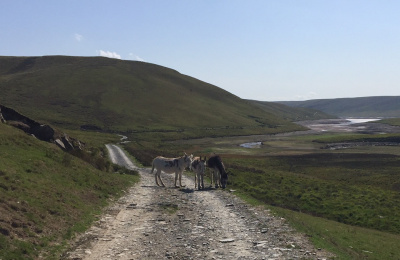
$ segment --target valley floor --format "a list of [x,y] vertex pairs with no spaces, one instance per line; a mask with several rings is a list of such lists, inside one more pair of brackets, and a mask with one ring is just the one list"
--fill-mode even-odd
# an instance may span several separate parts
[[[191,177],[183,177],[183,183],[187,185],[185,189],[179,189],[173,188],[173,175],[161,174],[167,188],[162,188],[155,185],[154,175],[150,173],[150,169],[139,169],[142,181],[127,191],[125,196],[109,207],[97,222],[84,234],[77,238],[70,251],[64,254],[64,259],[216,259],[321,259],[333,258],[330,253],[314,248],[310,243],[305,235],[296,232],[286,224],[285,219],[272,215],[269,210],[249,206],[229,192],[210,188],[201,191],[193,190],[194,183]],[[121,150],[115,150],[115,146],[108,146],[118,163],[124,165],[129,164],[133,167],[126,157],[119,154]]]

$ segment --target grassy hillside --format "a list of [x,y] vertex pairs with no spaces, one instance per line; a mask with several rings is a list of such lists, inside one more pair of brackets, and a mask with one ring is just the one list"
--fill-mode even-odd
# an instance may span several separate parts
[[231,134],[241,134],[241,129],[247,129],[246,134],[253,133],[290,131],[299,127],[275,116],[224,90],[191,77],[183,75],[174,70],[149,63],[111,59],[102,57],[83,57],[45,56],[43,57],[0,57],[0,104],[11,107],[31,118],[64,128],[77,129],[84,126],[94,129],[125,132],[157,130],[168,131],[214,128],[234,129]]
[[64,152],[53,144],[41,141],[17,129],[5,124],[0,124],[0,259],[37,259],[39,255],[47,259],[58,259],[62,248],[66,246],[63,241],[70,238],[77,232],[83,232],[105,205],[108,199],[119,194],[136,180],[138,176],[99,171],[89,164],[69,154]]
[[282,118],[292,121],[310,120],[325,119],[332,118],[336,118],[336,116],[330,115],[321,111],[315,109],[303,107],[298,107],[294,108],[290,106],[284,105],[279,103],[262,101],[248,100],[262,109],[269,112],[273,111],[274,114]]
[[334,99],[325,99],[302,101],[287,101],[277,102],[279,103],[298,108],[302,107],[305,108],[309,108],[323,111],[323,112],[341,117],[400,117],[400,96],[379,96],[377,97],[342,98]]

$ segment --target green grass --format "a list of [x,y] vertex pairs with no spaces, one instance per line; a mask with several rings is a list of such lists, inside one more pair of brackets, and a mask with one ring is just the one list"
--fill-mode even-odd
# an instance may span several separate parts
[[335,134],[333,135],[328,135],[316,138],[315,139],[314,141],[318,143],[331,143],[352,142],[382,142],[380,143],[387,142],[400,143],[400,134]]
[[149,63],[111,59],[100,57],[82,57],[47,56],[43,57],[0,57],[1,68],[0,73],[0,104],[10,107],[25,115],[41,122],[65,129],[77,130],[82,126],[91,126],[110,132],[137,133],[150,136],[173,132],[188,138],[207,136],[241,135],[267,133],[273,133],[298,130],[303,128],[264,110],[224,90],[171,69]]
[[400,235],[388,233],[370,229],[349,225],[299,212],[279,207],[268,205],[257,199],[245,192],[238,190],[234,193],[243,199],[248,203],[255,206],[263,206],[271,210],[272,213],[280,217],[284,217],[290,224],[293,227],[300,232],[304,233],[317,248],[323,248],[335,254],[335,259],[347,260],[358,259],[400,259]]
[[[66,130],[72,136],[86,142],[91,148],[88,153],[76,153],[79,158],[64,153],[51,144],[41,142],[8,126],[0,124],[0,259],[36,259],[40,254],[47,258],[55,258],[65,247],[65,240],[86,229],[111,197],[118,196],[122,190],[137,180],[137,176],[105,172],[97,169],[123,171],[117,167],[111,167],[102,158],[107,154],[103,144],[119,141],[116,133],[124,132],[132,142],[123,147],[144,165],[148,165],[155,156],[178,156],[185,152],[204,156],[219,152],[230,171],[229,186],[248,197],[252,202],[275,206],[277,212],[286,216],[295,226],[308,234],[317,245],[331,250],[344,259],[366,258],[373,259],[399,259],[400,188],[399,177],[399,152],[397,147],[358,147],[340,151],[321,150],[321,145],[333,142],[398,142],[400,135],[372,135],[268,136],[272,134],[304,129],[281,118],[292,120],[314,116],[310,110],[300,112],[268,104],[258,107],[219,88],[164,67],[141,62],[123,61],[98,57],[93,58],[49,56],[45,57],[0,57],[0,103],[36,120]],[[263,141],[263,148],[250,150],[238,146],[248,140]],[[101,129],[102,133],[78,130],[83,125]],[[174,212],[175,208],[167,205],[164,209]],[[398,120],[392,119],[386,122],[396,125]],[[387,102],[391,109],[394,103]]]
[[400,126],[400,118],[389,118],[387,119],[383,119],[376,122],[378,123],[383,123],[395,126]]
[[94,147],[98,148],[103,147],[105,143],[117,143],[121,140],[121,136],[115,133],[107,133],[90,131],[70,130],[66,130],[67,134],[79,140],[84,140],[86,146],[90,147]]
[[310,108],[319,110],[329,114],[345,118],[348,117],[358,118],[385,117],[398,117],[400,113],[400,96],[377,96],[375,97],[340,98],[334,99],[321,99],[302,101],[294,101],[280,102],[280,103],[294,107]]
[[310,216],[310,215],[280,208],[275,207],[272,209],[281,216],[283,216],[298,230],[308,235],[314,244],[320,248],[325,248],[332,252],[336,255],[336,259],[374,259],[378,260],[383,259],[400,259],[400,235],[387,233],[369,229],[344,224],[322,218]]
[[66,246],[65,241],[72,238],[76,233],[83,232],[94,220],[111,198],[120,196],[124,190],[138,180],[138,176],[101,171],[82,160],[62,151],[53,144],[40,141],[8,125],[0,124],[0,259],[36,259],[40,255],[50,259],[57,259],[60,252]]
[[280,103],[263,101],[249,100],[249,102],[255,104],[267,112],[271,113],[272,110],[275,115],[279,115],[281,118],[285,118],[291,121],[316,120],[321,119],[336,118],[336,116],[330,115],[323,112],[311,108],[297,107],[295,108],[281,104]]
[[[359,140],[387,141],[388,138],[396,138],[396,135],[325,134],[313,136],[262,136],[214,138],[168,141],[157,140],[153,142],[136,139],[126,145],[126,149],[139,157],[147,166],[156,155],[178,156],[183,150],[196,155],[208,156],[214,152],[220,153],[230,174],[228,187],[254,205],[266,205],[289,220],[296,229],[307,234],[316,246],[326,249],[336,254],[338,259],[400,259],[400,159],[397,147],[381,147],[377,146],[357,147],[341,151],[332,151],[320,148],[326,143]],[[264,145],[259,149],[242,149],[239,144],[252,141],[262,141]]]
[[376,154],[342,154],[332,153],[325,154],[288,155],[282,156],[250,156],[224,155],[224,163],[230,170],[229,186],[236,190],[253,203],[261,203],[274,206],[274,210],[289,220],[300,231],[306,233],[317,247],[325,248],[337,255],[339,259],[400,259],[400,189],[399,174],[400,160],[399,156]]
[[349,154],[324,155],[316,154],[311,155],[253,158],[227,158],[223,160],[231,172],[230,184],[236,189],[242,190],[264,203],[307,213],[344,223],[400,234],[400,183],[399,179],[400,171],[400,161],[398,157],[390,156],[372,156]]

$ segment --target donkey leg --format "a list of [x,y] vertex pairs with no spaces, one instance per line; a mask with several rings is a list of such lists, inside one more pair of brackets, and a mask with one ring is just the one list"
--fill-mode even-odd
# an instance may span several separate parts
[[196,188],[198,179],[197,174],[196,172],[195,175],[195,187],[193,188]]
[[179,174],[179,186],[182,187],[183,187],[181,180],[182,180],[182,171],[180,171]]
[[201,182],[201,186],[203,190],[204,188],[204,172],[202,173],[200,173]]
[[158,182],[158,171],[156,171],[155,176],[155,181],[157,186],[161,186],[160,185]]
[[198,172],[196,172],[196,177],[198,181],[197,182],[197,187],[199,191],[201,188],[201,186],[199,185],[201,185],[200,181],[201,181],[200,173]]
[[214,171],[214,175],[215,179],[214,180],[215,188],[218,188],[219,186],[219,175],[220,175],[219,171],[215,170],[217,171]]
[[165,187],[165,185],[162,180],[161,177],[161,169],[158,173],[157,171],[158,177],[159,179],[162,187]]
[[178,188],[180,187],[178,185],[177,187],[178,174],[177,170],[175,173],[175,187]]

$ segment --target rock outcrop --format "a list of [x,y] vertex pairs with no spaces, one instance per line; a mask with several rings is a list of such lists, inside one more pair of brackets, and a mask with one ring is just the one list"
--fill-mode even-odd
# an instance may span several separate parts
[[2,123],[6,123],[20,129],[42,141],[51,142],[56,144],[63,149],[67,151],[70,151],[78,149],[82,150],[84,145],[83,143],[76,139],[68,136],[67,134],[60,131],[46,124],[41,124],[25,116],[10,108],[0,105],[0,119]]
[[1,110],[1,106],[0,108],[0,122],[2,123],[6,123],[6,122],[3,116]]

